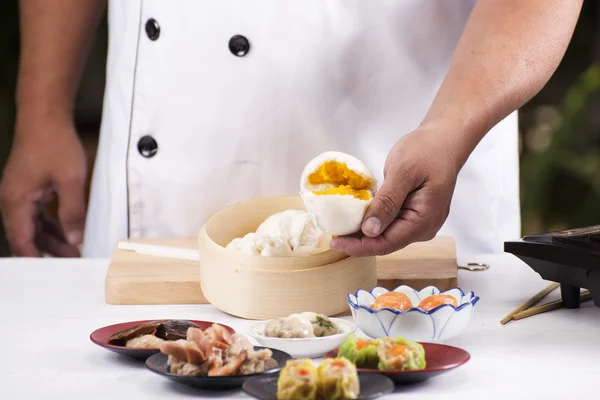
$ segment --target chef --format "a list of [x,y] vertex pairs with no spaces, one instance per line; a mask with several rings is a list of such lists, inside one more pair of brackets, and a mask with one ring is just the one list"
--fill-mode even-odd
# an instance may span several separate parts
[[[17,94],[16,136],[0,187],[2,218],[13,252],[19,256],[38,256],[44,252],[59,256],[78,256],[82,242],[84,256],[109,257],[120,238],[195,236],[210,214],[227,205],[261,196],[298,194],[300,173],[311,158],[326,150],[344,151],[360,159],[376,174],[381,186],[363,221],[361,236],[336,238],[330,246],[352,255],[385,254],[438,234],[455,236],[461,259],[502,250],[502,242],[520,235],[517,115],[515,111],[543,87],[563,57],[581,9],[582,0],[419,0],[359,1],[223,0],[215,1],[113,0],[108,2],[109,42],[103,119],[88,208],[85,204],[86,159],[73,125],[72,111],[78,82],[96,28],[106,5],[102,0],[20,0],[22,45]],[[42,208],[55,195],[59,202],[59,222],[49,221]]]

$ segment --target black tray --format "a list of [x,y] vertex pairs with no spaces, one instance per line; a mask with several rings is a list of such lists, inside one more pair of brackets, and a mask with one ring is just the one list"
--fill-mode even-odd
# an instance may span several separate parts
[[504,247],[505,252],[515,255],[546,280],[560,283],[563,306],[571,309],[580,307],[580,289],[584,288],[590,291],[594,305],[600,308],[600,225],[588,227],[526,236],[520,240],[505,242]]

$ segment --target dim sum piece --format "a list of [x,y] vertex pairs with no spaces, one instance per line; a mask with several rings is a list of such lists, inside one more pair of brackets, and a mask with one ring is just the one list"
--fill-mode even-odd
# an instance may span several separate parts
[[[124,346],[132,348],[157,348],[162,341],[174,341],[186,338],[187,331],[189,327],[200,328],[196,323],[184,320],[156,320],[140,324],[126,330],[118,332],[110,336],[109,343],[115,345]],[[155,339],[150,338],[154,335]]]
[[393,291],[382,294],[376,298],[374,302],[371,306],[372,309],[377,311],[381,309],[386,308],[397,310],[401,312],[405,311],[412,307],[412,303],[408,296],[402,293]]
[[238,334],[231,335],[222,325],[215,324],[204,330],[193,327],[187,327],[186,338],[173,341],[163,341],[159,347],[160,352],[168,356],[168,364],[172,373],[183,375],[216,376],[230,376],[260,373],[277,366],[277,361],[272,358],[272,351],[268,349],[254,350],[254,347],[245,336]]
[[329,336],[341,333],[343,330],[326,316],[312,312],[303,312],[289,315],[288,317],[274,319],[266,323],[264,330],[264,335],[268,337],[287,338],[311,338]]
[[329,336],[341,333],[341,329],[333,322],[326,316],[321,314],[317,314],[311,322],[312,324],[314,333],[316,337],[322,337]]
[[385,338],[379,343],[377,351],[379,359],[378,370],[400,370],[404,371],[415,370],[420,370],[426,368],[425,353],[424,348],[420,343],[409,341],[403,338],[400,337],[396,338]]
[[347,359],[359,368],[377,369],[379,362],[378,350],[377,350],[380,340],[377,339],[373,340],[367,340],[359,338],[355,333],[347,337],[340,345],[338,351],[338,355]]
[[332,359],[326,359],[321,362],[318,368],[318,391],[319,399],[324,400],[351,399],[357,399],[360,392],[360,386],[356,366],[348,360],[344,358],[336,358]]
[[311,323],[303,318],[295,318],[291,316],[284,318],[279,318],[269,321],[265,326],[264,334],[268,337],[287,338],[311,338],[315,337]]
[[174,341],[182,339],[186,339],[188,328],[192,327],[196,328],[200,328],[198,325],[192,322],[184,320],[168,320],[162,322],[157,328],[155,333],[156,337],[169,341]]
[[446,294],[438,294],[436,295],[432,295],[427,297],[421,301],[418,307],[426,311],[428,311],[445,304],[449,304],[455,307],[458,307],[458,303],[457,299],[453,296]]
[[126,330],[118,332],[114,334],[109,337],[109,344],[124,346],[130,340],[144,335],[153,333],[165,320],[156,320],[140,324]]
[[159,347],[163,340],[153,335],[148,334],[140,337],[135,337],[127,341],[126,346],[130,348],[147,349],[155,349]]
[[341,333],[341,329],[332,321],[327,316],[322,314],[318,314],[314,312],[302,312],[302,313],[290,315],[288,318],[294,318],[302,320],[307,322],[311,324],[314,337],[320,337],[329,336]]
[[264,349],[256,351],[253,350],[249,352],[247,357],[243,364],[240,367],[238,371],[239,375],[245,375],[249,374],[262,373],[267,370],[277,367],[278,364],[277,361],[272,358],[272,351],[269,349]]
[[285,366],[280,372],[277,384],[277,400],[317,400],[317,380],[318,376],[316,368],[310,359],[298,359],[296,360],[288,360]]

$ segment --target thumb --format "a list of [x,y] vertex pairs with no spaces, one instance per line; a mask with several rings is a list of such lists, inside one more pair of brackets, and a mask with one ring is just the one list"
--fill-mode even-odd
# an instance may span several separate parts
[[86,211],[85,206],[84,181],[73,181],[58,183],[57,188],[59,202],[58,209],[58,214],[61,227],[69,244],[74,245],[80,245],[83,241],[83,231],[85,223],[85,219]]
[[362,228],[363,234],[369,237],[375,237],[382,233],[397,217],[407,196],[410,191],[410,187],[400,179],[394,179],[394,174],[388,174],[381,187],[376,194],[368,208],[363,221]]

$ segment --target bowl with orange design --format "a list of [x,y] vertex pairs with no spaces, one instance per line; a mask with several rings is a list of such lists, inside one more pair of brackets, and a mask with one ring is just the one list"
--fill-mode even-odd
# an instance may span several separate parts
[[420,342],[441,343],[458,336],[469,325],[475,306],[480,299],[473,291],[466,293],[458,287],[443,292],[435,286],[428,286],[418,291],[404,284],[390,291],[382,287],[375,287],[369,291],[360,289],[354,294],[347,294],[347,300],[354,320],[363,333],[373,338],[394,337],[400,336],[406,339]]

